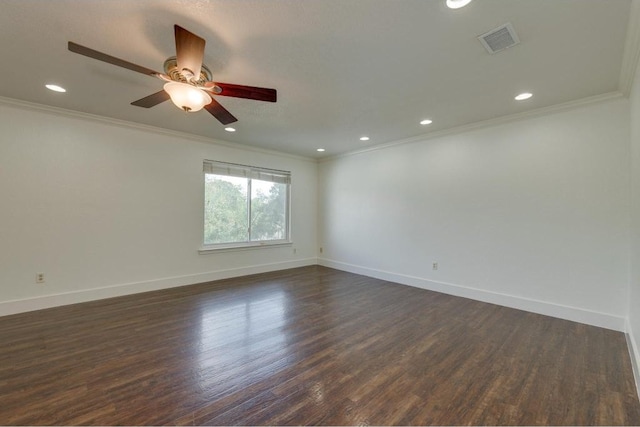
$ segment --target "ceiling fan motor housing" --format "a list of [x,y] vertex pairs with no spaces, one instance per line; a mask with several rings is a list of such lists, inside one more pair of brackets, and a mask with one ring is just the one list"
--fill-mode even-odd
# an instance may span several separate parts
[[200,74],[197,79],[191,78],[192,74],[188,70],[184,72],[178,68],[176,56],[167,58],[164,63],[164,68],[165,74],[169,76],[173,81],[191,84],[198,86],[202,86],[206,83],[212,81],[212,76],[211,72],[205,64],[202,64]]

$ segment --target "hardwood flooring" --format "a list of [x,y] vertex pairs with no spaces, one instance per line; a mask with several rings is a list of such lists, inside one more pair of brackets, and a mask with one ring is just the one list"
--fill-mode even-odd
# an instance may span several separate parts
[[624,335],[613,331],[422,290],[316,266],[301,268],[68,306],[0,318],[0,425],[313,425],[640,425],[640,409]]

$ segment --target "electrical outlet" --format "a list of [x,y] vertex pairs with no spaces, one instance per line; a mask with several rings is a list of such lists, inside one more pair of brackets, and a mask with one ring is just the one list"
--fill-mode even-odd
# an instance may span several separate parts
[[323,252],[323,248],[321,246],[319,249],[320,254],[324,253]]
[[44,273],[37,273],[36,276],[36,283],[43,283],[45,282],[45,278]]
[[297,248],[293,248],[293,253],[294,255],[297,254]]
[[438,266],[438,262],[434,262],[432,265],[432,269],[434,270],[438,270],[439,264]]

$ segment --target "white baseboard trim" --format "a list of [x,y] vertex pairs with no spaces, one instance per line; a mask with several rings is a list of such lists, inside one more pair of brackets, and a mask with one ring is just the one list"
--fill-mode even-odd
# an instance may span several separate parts
[[[57,294],[0,302],[0,316],[15,314],[42,309],[115,297],[200,283],[230,278],[319,264],[324,266],[406,285],[462,297],[587,324],[628,333],[633,339],[627,319],[602,313],[509,295],[472,288],[359,266],[321,258],[307,258],[298,260],[236,268],[189,275],[172,277]],[[638,365],[640,361],[639,348],[633,340],[630,347],[635,354],[634,372],[637,378]]]
[[350,264],[327,259],[319,258],[318,264],[324,266],[379,279],[442,293],[471,299],[549,316],[613,330],[625,332],[625,318],[603,313],[586,310],[579,308],[530,299],[447,283],[430,280],[418,277],[384,271]]
[[640,349],[637,342],[629,319],[626,319],[626,337],[629,350],[633,373],[635,381],[636,389],[639,398],[640,400]]
[[42,296],[32,298],[0,302],[0,316],[15,314],[66,305],[103,299],[194,284],[230,278],[300,267],[317,264],[317,258],[307,258],[298,260],[236,268],[182,276],[157,279],[141,282],[131,283],[99,288]]

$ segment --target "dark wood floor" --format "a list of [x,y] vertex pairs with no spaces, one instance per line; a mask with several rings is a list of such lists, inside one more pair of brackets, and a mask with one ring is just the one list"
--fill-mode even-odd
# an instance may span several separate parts
[[202,424],[225,425],[447,425],[523,425],[595,425],[640,424],[640,411],[624,335],[616,332],[399,285],[315,266],[75,305],[0,318],[0,425],[81,424],[120,425]]

